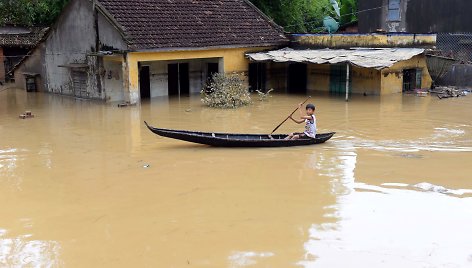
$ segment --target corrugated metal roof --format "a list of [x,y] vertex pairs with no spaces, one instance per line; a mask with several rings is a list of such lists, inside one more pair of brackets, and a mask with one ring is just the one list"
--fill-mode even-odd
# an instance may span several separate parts
[[365,48],[343,49],[316,49],[296,50],[288,48],[283,49],[256,53],[248,53],[247,56],[250,60],[255,61],[290,62],[321,64],[326,64],[349,63],[356,66],[367,68],[383,69],[391,66],[398,62],[411,59],[413,57],[424,53],[424,49],[414,48]]

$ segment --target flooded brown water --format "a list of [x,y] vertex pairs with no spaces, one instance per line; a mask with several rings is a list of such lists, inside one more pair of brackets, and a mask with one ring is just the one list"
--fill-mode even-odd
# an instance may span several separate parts
[[[197,97],[178,100],[155,99],[140,106],[126,108],[46,94],[28,94],[15,90],[0,91],[0,267],[472,267],[472,96],[456,99],[441,100],[431,97],[419,98],[414,96],[356,97],[350,102],[326,96],[315,97],[319,132],[337,131],[337,136],[325,144],[298,148],[236,149],[213,148],[156,137],[145,128],[143,121],[166,128],[229,132],[269,133],[303,97],[299,96],[274,96],[270,101],[235,110],[216,110],[203,107]],[[29,109],[36,115],[34,119],[20,120],[17,115]],[[289,133],[301,127],[288,122],[280,131]]]

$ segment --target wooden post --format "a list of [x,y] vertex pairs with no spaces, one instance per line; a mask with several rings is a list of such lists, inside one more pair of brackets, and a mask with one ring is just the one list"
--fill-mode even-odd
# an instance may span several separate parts
[[350,71],[350,67],[349,63],[347,63],[346,74],[346,102],[350,101],[349,100],[349,87]]

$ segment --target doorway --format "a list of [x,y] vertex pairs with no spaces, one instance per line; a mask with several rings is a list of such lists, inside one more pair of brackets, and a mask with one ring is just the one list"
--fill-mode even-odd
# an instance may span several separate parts
[[413,91],[416,89],[420,89],[422,84],[422,70],[420,69],[406,69],[404,70],[403,71],[403,87],[402,91],[404,92]]
[[[342,95],[344,96],[346,92],[346,81],[347,65],[345,64],[332,64],[334,65],[330,65],[330,91],[329,89],[330,94],[335,95]],[[349,82],[349,92],[352,92],[352,70],[350,67]]]
[[307,89],[307,66],[306,64],[298,63],[292,63],[294,64],[289,64],[288,69],[288,92],[291,93],[306,93]]
[[148,99],[151,97],[150,86],[150,67],[148,66],[142,66],[140,67],[139,76],[140,98],[143,99]]
[[219,72],[219,64],[217,63],[208,63],[207,66],[207,79],[211,79],[214,74]]
[[257,90],[258,90],[262,92],[266,92],[266,63],[250,63],[249,66],[249,81],[250,91],[253,92]]
[[173,64],[168,64],[168,96],[189,96],[190,92],[189,69],[189,63],[175,63]]

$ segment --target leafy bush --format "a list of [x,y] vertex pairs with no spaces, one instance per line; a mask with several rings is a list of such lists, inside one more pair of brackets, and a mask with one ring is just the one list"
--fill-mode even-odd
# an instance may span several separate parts
[[220,108],[235,108],[247,105],[251,103],[251,99],[250,94],[248,88],[244,86],[244,82],[238,74],[229,74],[215,73],[205,84],[201,92],[202,98],[202,102],[206,105],[211,107]]

